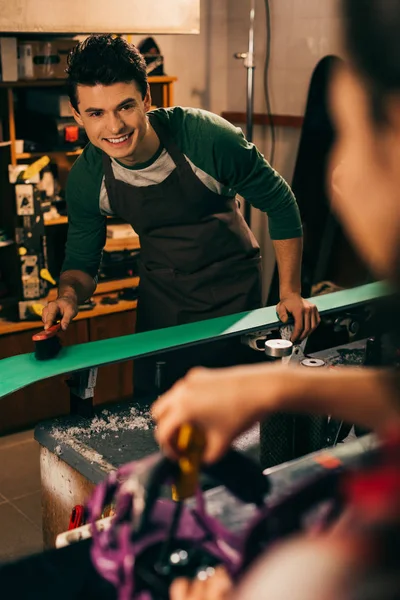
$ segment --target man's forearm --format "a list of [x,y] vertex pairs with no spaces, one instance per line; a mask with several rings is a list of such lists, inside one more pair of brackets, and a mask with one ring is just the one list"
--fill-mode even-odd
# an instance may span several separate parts
[[83,271],[75,270],[69,270],[62,273],[59,283],[58,297],[70,298],[80,304],[88,299],[94,292],[96,288],[96,284],[92,277]]
[[293,293],[301,294],[301,270],[303,243],[303,237],[283,240],[273,240],[273,244],[275,251],[279,274],[279,280],[280,298],[282,299]]
[[313,370],[285,367],[269,368],[258,365],[249,367],[240,367],[242,376],[237,383],[240,389],[243,385],[251,386],[248,396],[255,403],[254,412],[260,420],[275,412],[293,412],[323,415],[329,415],[337,419],[374,429],[380,430],[395,420],[400,419],[400,406],[395,379],[396,375],[392,371],[383,369],[365,369],[346,367],[335,370],[320,369]]

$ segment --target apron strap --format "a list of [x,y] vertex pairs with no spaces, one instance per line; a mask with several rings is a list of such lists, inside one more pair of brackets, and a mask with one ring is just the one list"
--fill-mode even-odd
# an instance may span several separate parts
[[114,210],[113,205],[113,200],[116,196],[116,191],[115,187],[116,181],[113,170],[111,162],[111,158],[104,152],[102,152],[102,161],[105,185],[110,205],[112,210]]
[[[167,151],[176,166],[184,169],[188,169],[192,172],[188,162],[173,140],[169,132],[154,114],[149,113],[148,117],[151,125],[159,138],[162,145]],[[105,175],[105,184],[108,196],[110,198],[114,197],[115,192],[114,187],[115,178],[110,157],[104,152],[102,152],[102,157],[103,171]]]
[[178,167],[186,169],[188,168],[192,173],[192,170],[187,160],[174,141],[172,136],[167,128],[161,123],[159,118],[153,113],[149,113],[148,116],[151,125],[159,138],[161,143],[165,148],[175,164]]

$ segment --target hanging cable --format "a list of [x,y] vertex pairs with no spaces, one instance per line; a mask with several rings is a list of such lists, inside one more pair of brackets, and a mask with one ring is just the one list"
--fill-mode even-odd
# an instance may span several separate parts
[[265,4],[266,26],[267,33],[266,54],[264,69],[264,91],[267,110],[267,114],[269,122],[271,145],[269,163],[273,166],[275,157],[276,139],[276,133],[272,115],[269,86],[269,72],[271,52],[271,21],[270,4],[269,0],[264,0]]

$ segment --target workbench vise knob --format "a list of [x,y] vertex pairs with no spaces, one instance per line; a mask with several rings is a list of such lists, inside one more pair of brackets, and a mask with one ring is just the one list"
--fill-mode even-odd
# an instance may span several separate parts
[[265,341],[265,353],[268,358],[277,360],[286,357],[291,356],[293,349],[293,344],[290,340],[280,339],[273,339]]
[[248,346],[254,350],[262,352],[264,351],[265,343],[267,337],[268,331],[259,331],[257,332],[253,332],[249,334],[245,334],[241,336],[241,343]]
[[367,339],[366,343],[364,361],[364,366],[372,367],[376,367],[381,366],[382,362],[382,344],[380,336],[372,337]]
[[343,331],[347,331],[350,336],[355,336],[359,332],[360,328],[360,319],[359,315],[346,314],[345,316],[339,317],[335,319],[333,324],[334,328],[334,332],[339,333]]
[[166,361],[157,361],[156,363],[155,382],[155,386],[158,397],[166,391]]

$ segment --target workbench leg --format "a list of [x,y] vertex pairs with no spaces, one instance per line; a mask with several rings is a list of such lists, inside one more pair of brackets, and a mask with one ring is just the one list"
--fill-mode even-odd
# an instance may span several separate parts
[[67,530],[72,509],[76,504],[84,504],[96,486],[67,464],[59,457],[41,445],[40,453],[41,492],[42,504],[42,524],[44,549],[55,547],[55,541],[58,534]]

